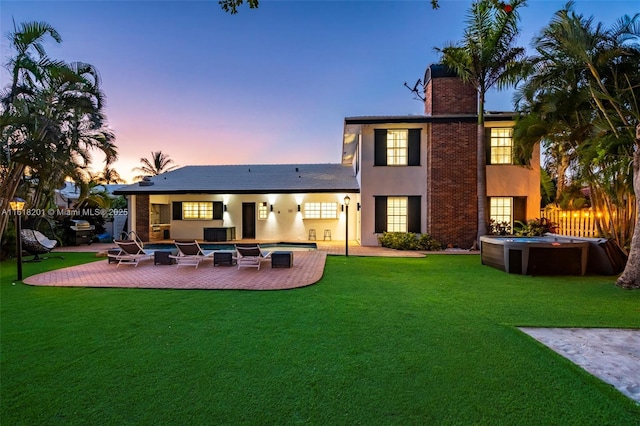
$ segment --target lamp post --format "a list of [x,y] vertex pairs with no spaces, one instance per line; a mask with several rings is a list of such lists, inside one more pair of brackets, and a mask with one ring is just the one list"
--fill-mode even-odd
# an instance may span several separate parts
[[345,254],[347,258],[349,254],[348,252],[349,242],[349,231],[348,233],[349,218],[348,210],[349,206],[350,198],[347,194],[344,198],[345,210]]
[[21,232],[21,217],[23,209],[25,204],[25,200],[17,197],[14,197],[9,203],[12,211],[16,216],[16,239],[17,261],[17,280],[22,281],[22,255]]

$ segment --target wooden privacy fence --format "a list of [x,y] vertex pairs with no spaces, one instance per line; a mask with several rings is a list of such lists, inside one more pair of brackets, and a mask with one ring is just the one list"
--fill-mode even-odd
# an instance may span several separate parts
[[596,218],[601,214],[591,209],[571,210],[548,209],[548,208],[541,210],[541,217],[544,217],[558,225],[556,233],[560,235],[580,237],[600,237],[596,224]]

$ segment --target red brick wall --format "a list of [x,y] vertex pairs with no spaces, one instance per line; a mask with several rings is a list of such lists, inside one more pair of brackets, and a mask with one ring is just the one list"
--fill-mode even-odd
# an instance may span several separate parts
[[476,123],[442,123],[430,125],[429,138],[427,145],[428,166],[427,175],[427,233],[443,244],[464,248],[470,248],[476,238],[477,210],[476,161]]
[[[427,198],[426,202],[427,224],[427,232],[438,241],[446,245],[470,249],[476,238],[477,216],[477,201],[476,142],[477,126],[475,122],[448,122],[430,124],[427,146]],[[454,77],[433,77],[427,83],[425,89],[425,114],[431,116],[466,114],[477,115],[477,91],[473,86],[463,83],[461,79]]]
[[463,83],[461,79],[454,77],[441,77],[433,78],[427,82],[425,89],[425,114],[433,116],[438,115],[467,114],[477,114],[477,91],[473,86]]
[[135,227],[135,231],[138,236],[141,240],[146,242],[149,241],[150,208],[149,199],[149,195],[136,195],[136,204],[135,208],[136,214]]

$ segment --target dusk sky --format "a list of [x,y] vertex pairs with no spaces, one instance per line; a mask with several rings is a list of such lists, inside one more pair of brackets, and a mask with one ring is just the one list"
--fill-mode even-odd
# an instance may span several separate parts
[[[128,182],[136,174],[130,170],[140,164],[139,159],[161,149],[179,165],[223,164],[340,163],[343,122],[345,116],[423,114],[423,107],[402,84],[406,81],[412,86],[430,64],[440,59],[434,48],[462,38],[466,13],[471,2],[440,0],[441,8],[433,11],[428,1],[261,1],[259,9],[242,8],[236,16],[222,12],[216,0],[182,1],[0,1],[3,65],[11,53],[5,36],[13,30],[13,22],[46,21],[59,31],[63,44],[47,43],[47,52],[52,58],[92,63],[100,72],[107,99],[106,115],[115,134],[120,159],[113,166]],[[566,2],[529,0],[529,6],[521,10],[521,35],[518,43],[524,47]],[[609,26],[618,18],[640,12],[638,0],[606,1],[576,1],[575,10]],[[496,92],[489,95],[487,110],[512,111],[511,92]],[[2,87],[9,83],[7,71],[1,72]],[[102,169],[101,157],[96,154],[94,169]]]

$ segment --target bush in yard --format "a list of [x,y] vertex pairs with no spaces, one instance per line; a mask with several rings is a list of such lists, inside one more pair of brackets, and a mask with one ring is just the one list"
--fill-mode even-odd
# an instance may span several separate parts
[[511,235],[511,224],[507,221],[499,222],[495,221],[495,219],[490,219],[488,226],[488,233],[492,235]]
[[516,221],[517,226],[515,226],[515,235],[520,236],[542,236],[548,233],[555,233],[558,228],[557,224],[543,217],[539,219],[538,218],[527,221],[526,224],[520,221]]
[[414,233],[394,232],[386,232],[378,238],[381,245],[384,247],[400,250],[423,250],[434,251],[442,249],[442,245],[437,241],[427,234],[418,235]]

